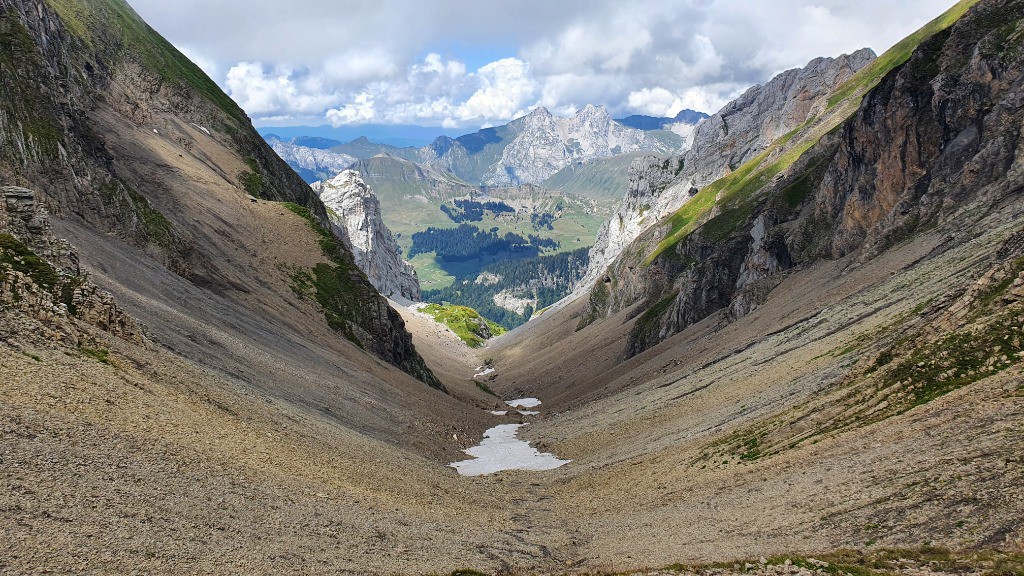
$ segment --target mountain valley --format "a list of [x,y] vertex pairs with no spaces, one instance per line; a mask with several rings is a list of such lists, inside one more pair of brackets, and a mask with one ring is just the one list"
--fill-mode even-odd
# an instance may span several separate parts
[[263,131],[202,71],[120,0],[0,0],[0,521],[0,571],[5,573],[426,574],[645,574],[835,576],[1017,576],[1024,565],[1024,1],[963,0],[879,56],[867,49],[813,61],[751,88],[710,116],[685,109],[673,118],[630,116],[617,121],[596,105],[563,119],[540,107],[510,123],[457,137],[414,127],[395,127],[416,142],[332,138],[329,132]]

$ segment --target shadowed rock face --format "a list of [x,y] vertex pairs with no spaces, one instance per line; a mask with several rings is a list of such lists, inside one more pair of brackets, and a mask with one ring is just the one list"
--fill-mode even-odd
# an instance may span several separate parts
[[[607,280],[592,290],[586,318],[597,318],[644,301],[632,335],[628,355],[637,354],[718,310],[729,309],[732,317],[742,316],[758,305],[790,268],[854,253],[863,262],[913,234],[936,227],[948,235],[948,246],[971,235],[971,226],[982,217],[1018,204],[1024,183],[1020,126],[1024,120],[1022,68],[1024,53],[1010,31],[1024,15],[1024,3],[1004,1],[981,3],[958,23],[921,44],[907,63],[891,72],[865,97],[859,111],[835,131],[825,136],[786,172],[757,192],[749,214],[714,217],[645,266],[640,262],[660,241],[665,229],[653,229],[641,235],[610,268]],[[738,221],[731,229],[726,218]]]
[[[105,0],[47,4],[20,0],[0,0],[0,37],[4,46],[0,61],[0,183],[29,187],[58,220],[112,237],[142,251],[178,276],[218,297],[244,299],[251,276],[231,269],[238,262],[224,262],[223,246],[242,247],[251,239],[241,236],[231,214],[212,216],[211,190],[227,190],[267,200],[291,202],[307,208],[317,222],[329,228],[326,208],[309,186],[275,154],[252,127],[246,115],[203,72],[145,24],[123,1]],[[350,279],[366,295],[365,310],[352,310],[343,321],[370,340],[360,343],[383,360],[436,384],[415,350],[400,318],[361,276]],[[195,187],[178,192],[192,167],[208,172]],[[352,260],[352,255],[345,249],[337,258]],[[256,260],[259,251],[248,252]]]
[[396,296],[414,301],[420,301],[420,286],[414,267],[402,258],[399,247],[392,233],[383,223],[379,199],[355,170],[345,170],[332,179],[315,185],[324,204],[328,207],[331,221],[337,226],[348,247],[352,252],[356,263],[382,295],[391,297]]
[[697,190],[730,173],[765,150],[775,141],[824,111],[829,97],[837,87],[876,58],[871,49],[863,49],[851,54],[833,58],[817,58],[804,67],[783,72],[765,84],[752,87],[695,128],[692,147],[682,155],[664,160],[654,157],[636,159],[630,169],[630,183],[618,212],[602,226],[590,255],[590,265],[585,280],[578,285],[573,297],[585,291],[623,251],[640,234],[683,205]]

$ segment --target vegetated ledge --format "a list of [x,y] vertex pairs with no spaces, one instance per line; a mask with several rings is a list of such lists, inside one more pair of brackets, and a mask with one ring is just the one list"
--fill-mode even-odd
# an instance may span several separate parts
[[481,346],[489,339],[504,334],[507,330],[500,325],[483,317],[475,310],[469,307],[450,304],[438,304],[432,303],[421,309],[422,312],[432,317],[452,330],[468,347],[475,348]]
[[[687,564],[679,563],[655,569],[640,569],[616,572],[608,571],[587,571],[590,576],[734,576],[745,575],[768,576],[918,576],[925,574],[936,576],[955,575],[988,576],[1019,576],[1024,573],[1024,553],[990,549],[955,551],[942,547],[926,545],[915,548],[870,548],[873,542],[867,542],[864,549],[842,549],[831,552],[809,555],[790,553],[758,558],[723,562]],[[461,569],[451,572],[448,576],[491,576],[486,573],[471,569]]]
[[330,327],[357,346],[374,354],[434,388],[447,393],[446,389],[429,368],[413,346],[411,335],[406,331],[401,317],[373,287],[335,235],[324,227],[306,207],[287,202],[283,205],[289,210],[304,219],[316,234],[324,256],[330,261],[317,264],[311,270],[291,269],[292,292],[302,298],[309,297],[319,304]]
[[666,220],[668,231],[660,243],[642,262],[649,266],[660,254],[681,242],[702,223],[717,204],[725,211],[734,209],[736,218],[749,214],[751,196],[770,182],[773,178],[787,169],[825,135],[841,126],[857,111],[864,96],[888,74],[908,61],[913,53],[923,42],[953,25],[979,0],[962,0],[947,11],[895,45],[844,83],[829,97],[826,111],[820,116],[814,117],[774,142],[769,148],[734,171],[702,189]]

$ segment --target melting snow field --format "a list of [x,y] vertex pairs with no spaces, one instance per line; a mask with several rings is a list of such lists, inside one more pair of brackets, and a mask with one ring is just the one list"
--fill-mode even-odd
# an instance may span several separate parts
[[478,370],[482,370],[481,372],[474,374],[474,378],[482,376],[485,376],[494,372],[495,372],[495,369],[491,367],[484,369],[484,367],[479,367]]
[[464,450],[464,452],[477,458],[453,463],[449,465],[457,470],[462,476],[477,476],[490,474],[505,470],[524,470],[537,471],[555,469],[571,461],[561,460],[549,453],[541,453],[526,442],[517,438],[518,429],[526,424],[502,424],[487,430],[480,445]]
[[523,398],[521,399],[512,400],[504,402],[508,405],[514,408],[532,408],[540,405],[541,401],[536,398]]

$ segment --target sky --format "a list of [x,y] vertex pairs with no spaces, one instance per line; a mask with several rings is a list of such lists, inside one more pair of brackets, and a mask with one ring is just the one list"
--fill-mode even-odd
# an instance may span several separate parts
[[249,114],[257,126],[403,124],[473,129],[505,123],[540,105],[564,117],[590,103],[605,106],[616,117],[637,114],[669,117],[686,108],[712,113],[753,85],[763,83],[781,71],[802,66],[815,57],[848,53],[866,46],[880,53],[951,6],[955,0],[863,0],[858,2],[821,0],[248,0],[128,0],[146,21],[200,66]]

